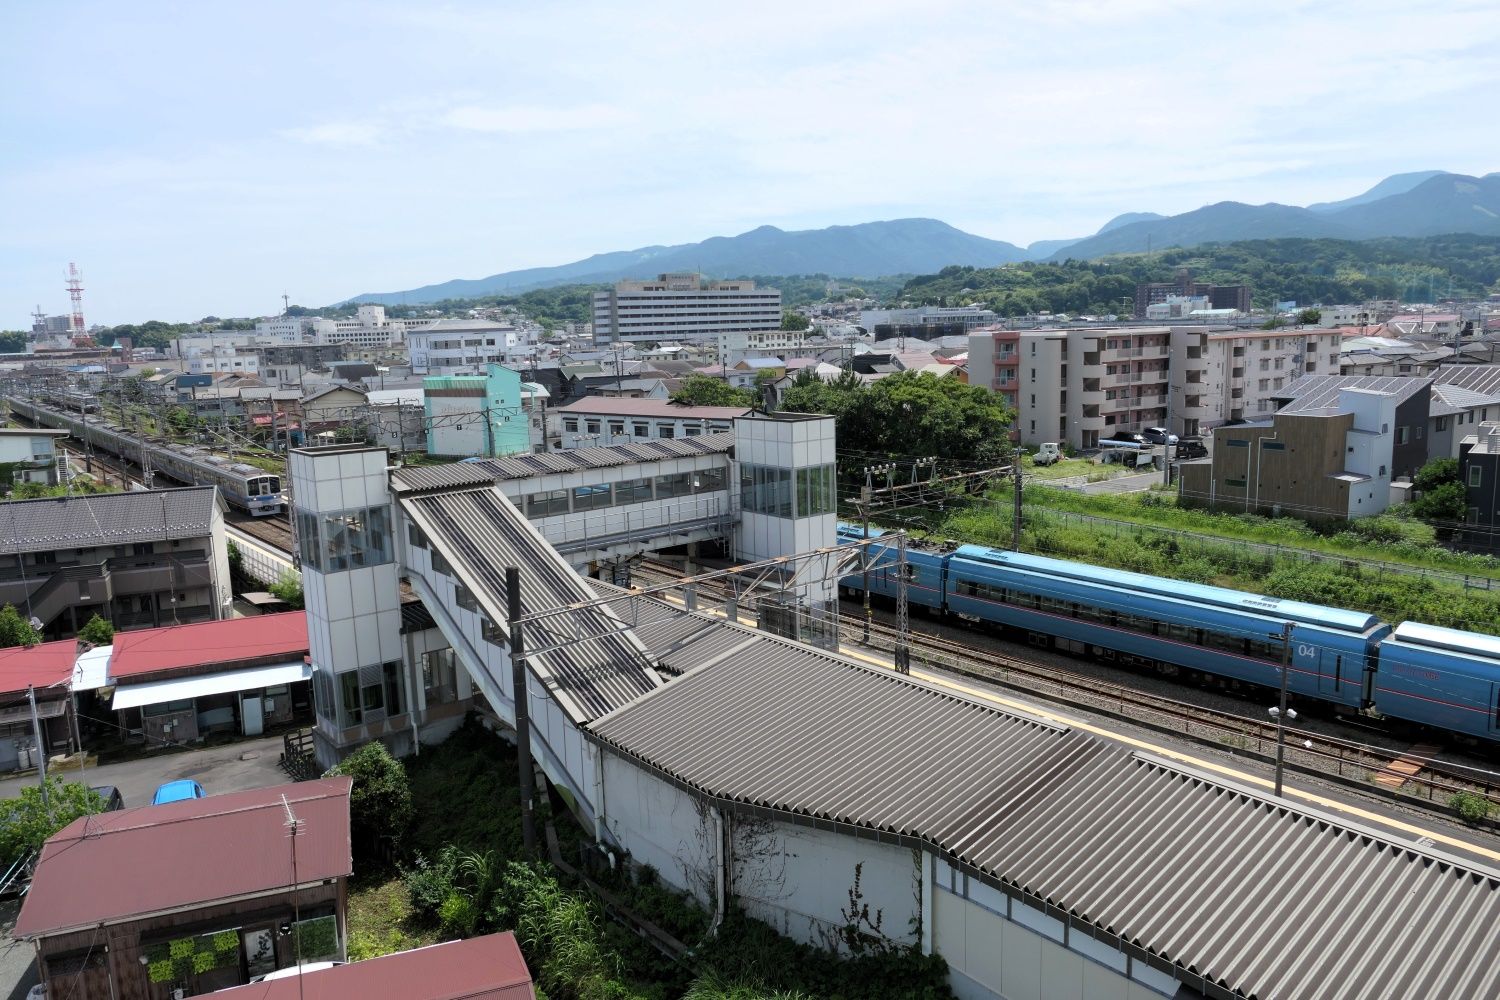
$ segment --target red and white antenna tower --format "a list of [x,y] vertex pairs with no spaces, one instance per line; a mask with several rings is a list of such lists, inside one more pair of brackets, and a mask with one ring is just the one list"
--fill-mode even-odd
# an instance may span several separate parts
[[87,335],[85,323],[82,311],[82,297],[83,289],[81,273],[75,263],[70,263],[66,285],[71,302],[71,311],[70,332],[73,337],[82,337]]

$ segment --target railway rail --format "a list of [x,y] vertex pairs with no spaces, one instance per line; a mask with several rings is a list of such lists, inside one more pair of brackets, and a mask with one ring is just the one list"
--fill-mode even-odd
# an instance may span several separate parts
[[[1256,718],[1150,693],[1062,667],[958,642],[942,636],[911,630],[906,637],[913,668],[934,668],[981,681],[1071,708],[1076,708],[1241,755],[1265,758],[1275,750],[1276,725]],[[1370,794],[1394,797],[1378,780],[1384,777],[1392,788],[1411,786],[1417,790],[1395,797],[1445,805],[1450,795],[1461,792],[1479,795],[1500,806],[1500,774],[1482,767],[1451,763],[1428,757],[1418,758],[1420,772],[1409,772],[1412,755],[1304,728],[1286,727],[1286,761],[1289,768],[1331,778]],[[839,614],[839,628],[845,642],[893,654],[900,635],[894,627],[872,620],[869,643],[858,641],[865,624],[863,615]],[[647,576],[651,583],[669,583],[682,574],[672,565],[648,560],[633,567],[633,574]],[[741,595],[740,610],[754,611]]]

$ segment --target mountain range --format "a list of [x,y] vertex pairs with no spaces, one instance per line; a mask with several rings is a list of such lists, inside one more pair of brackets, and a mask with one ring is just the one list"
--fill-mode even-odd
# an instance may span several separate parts
[[1106,255],[1251,239],[1290,237],[1360,239],[1395,236],[1427,236],[1460,232],[1500,236],[1500,171],[1477,177],[1434,170],[1389,176],[1364,193],[1342,200],[1305,206],[1222,202],[1173,216],[1138,211],[1117,216],[1087,238],[1037,241],[1024,247],[967,233],[935,219],[912,218],[792,232],[767,225],[733,237],[716,237],[695,243],[602,253],[568,264],[506,272],[479,279],[458,279],[398,292],[368,293],[353,297],[352,302],[421,304],[450,299],[513,294],[562,284],[611,282],[672,271],[695,271],[717,276],[823,274],[849,278],[932,273],[950,265],[989,267],[1032,260],[1090,259]]

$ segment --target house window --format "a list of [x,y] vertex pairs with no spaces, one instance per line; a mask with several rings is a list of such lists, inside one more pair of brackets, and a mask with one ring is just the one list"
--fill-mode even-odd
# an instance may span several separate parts
[[611,420],[608,424],[608,432],[612,435],[623,435],[625,426],[624,421],[617,421]]
[[1404,445],[1408,443],[1409,433],[1409,428],[1405,426],[1399,426],[1396,431],[1396,445]]
[[579,421],[575,418],[566,418],[564,421],[564,431],[571,433],[576,433],[579,428]]
[[1468,486],[1475,489],[1481,485],[1482,474],[1481,467],[1477,465],[1474,465],[1469,468],[1468,475]]
[[662,423],[657,425],[658,434],[658,438],[663,439],[671,439],[676,437],[676,429],[675,424],[669,423]]
[[592,434],[596,434],[600,433],[601,424],[599,420],[588,420],[585,425],[587,433]]
[[1447,428],[1447,417],[1437,417],[1435,429],[1438,432],[1444,432]]
[[632,432],[633,436],[641,438],[648,438],[650,435],[650,428],[649,424],[641,422],[636,422],[632,424]]

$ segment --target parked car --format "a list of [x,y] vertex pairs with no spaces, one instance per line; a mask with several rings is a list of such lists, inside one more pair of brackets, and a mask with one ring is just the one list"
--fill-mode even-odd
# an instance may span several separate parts
[[1208,449],[1201,437],[1182,437],[1176,445],[1175,458],[1183,461],[1207,457]]
[[1147,444],[1164,445],[1179,444],[1178,436],[1169,432],[1165,427],[1156,426],[1145,429],[1141,436]]
[[202,785],[193,780],[185,779],[165,783],[157,788],[153,797],[152,804],[157,805],[206,797]]
[[101,811],[105,812],[116,811],[125,807],[122,795],[117,787],[110,785],[92,787],[92,791],[101,796],[105,803]]
[[1059,444],[1054,442],[1042,443],[1033,457],[1034,465],[1049,466],[1059,461],[1064,457]]

